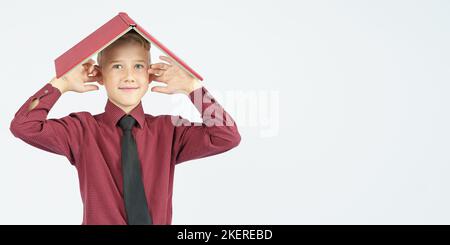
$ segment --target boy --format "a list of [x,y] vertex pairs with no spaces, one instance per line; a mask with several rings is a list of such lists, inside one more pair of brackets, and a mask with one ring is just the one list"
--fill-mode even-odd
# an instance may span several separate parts
[[[238,145],[240,141],[240,135],[233,120],[198,81],[180,67],[168,57],[160,56],[166,63],[150,64],[150,43],[132,30],[124,35],[98,54],[97,60],[98,66],[92,59],[78,66],[61,78],[54,78],[25,102],[15,115],[10,127],[11,133],[31,145],[47,151],[66,156],[72,165],[77,169],[83,206],[83,224],[128,224],[132,225],[151,224],[171,224],[172,214],[172,197],[174,168],[177,163],[222,153]],[[166,115],[156,116],[144,114],[141,99],[147,91],[151,81],[158,81],[168,85],[152,87],[151,91],[169,94],[182,93],[187,95],[202,115],[203,125],[194,125],[185,119]],[[105,87],[108,97],[104,113],[95,115],[85,112],[74,113],[59,119],[47,119],[48,112],[63,93],[73,91],[81,93],[99,90],[92,82],[97,82]]]

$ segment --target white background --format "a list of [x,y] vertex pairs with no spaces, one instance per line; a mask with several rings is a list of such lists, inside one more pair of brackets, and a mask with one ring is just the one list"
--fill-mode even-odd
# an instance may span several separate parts
[[[0,73],[2,81],[0,131],[2,159],[0,163],[0,224],[82,224],[82,207],[76,170],[64,157],[38,150],[13,137],[9,130],[9,125],[15,113],[27,98],[33,94],[54,76],[54,59],[122,10],[205,77],[204,85],[216,95],[239,92],[248,93],[278,92],[278,110],[270,111],[269,116],[279,124],[278,131],[270,136],[262,136],[264,111],[268,108],[260,101],[262,109],[238,115],[236,110],[252,103],[242,103],[233,107],[233,101],[218,99],[237,121],[242,137],[241,145],[227,153],[182,164],[176,168],[173,205],[173,224],[450,224],[450,155],[450,119],[448,111],[450,83],[450,1],[445,1],[236,1],[9,1],[1,3]],[[94,114],[103,112],[107,94],[102,90],[86,94],[67,93],[57,102],[49,117],[61,117],[75,111],[89,111]],[[148,93],[143,101],[146,112],[153,114],[170,114],[181,105],[189,105],[178,113],[186,116],[190,102],[184,98]],[[251,114],[257,116],[257,125],[249,123],[246,117]]]

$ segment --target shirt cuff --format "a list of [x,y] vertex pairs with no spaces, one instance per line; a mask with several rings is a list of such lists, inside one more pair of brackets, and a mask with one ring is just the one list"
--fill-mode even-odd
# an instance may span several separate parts
[[32,96],[30,98],[27,104],[27,108],[28,107],[30,103],[36,99],[40,99],[38,105],[32,110],[39,109],[45,109],[50,110],[54,105],[61,95],[61,93],[58,89],[54,87],[49,83],[48,83],[39,90]]
[[45,105],[49,110],[54,105],[61,95],[61,93],[58,89],[54,87],[49,83],[48,83],[32,96],[32,100],[37,99],[39,99],[39,104]]

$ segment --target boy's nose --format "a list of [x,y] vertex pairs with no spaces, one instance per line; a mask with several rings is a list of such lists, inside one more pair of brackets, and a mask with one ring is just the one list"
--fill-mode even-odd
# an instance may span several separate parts
[[126,77],[125,81],[130,82],[135,82],[134,76],[132,71],[127,71],[126,76]]

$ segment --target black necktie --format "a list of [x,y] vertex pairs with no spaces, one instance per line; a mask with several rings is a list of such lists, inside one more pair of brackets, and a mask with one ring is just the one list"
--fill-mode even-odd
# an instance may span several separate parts
[[152,220],[150,216],[148,208],[141,175],[140,163],[137,150],[136,144],[131,131],[136,122],[132,116],[126,115],[120,120],[119,124],[123,131],[122,144],[122,162],[123,184],[123,193],[125,206],[127,217],[127,221],[129,225],[139,225],[152,224]]

